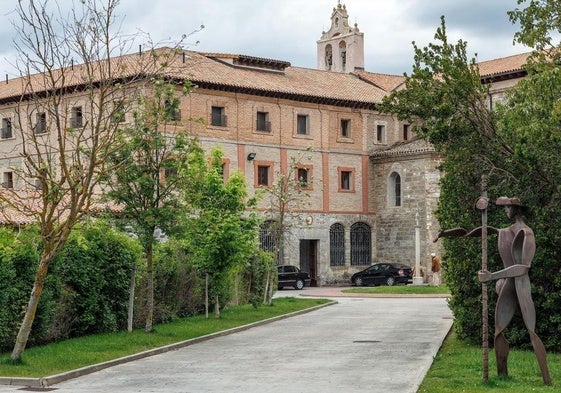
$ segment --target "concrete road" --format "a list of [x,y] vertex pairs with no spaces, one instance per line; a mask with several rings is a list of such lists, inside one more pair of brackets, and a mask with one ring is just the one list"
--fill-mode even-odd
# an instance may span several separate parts
[[[230,393],[314,393],[358,393],[412,393],[416,391],[452,324],[452,317],[445,298],[345,298],[336,298],[338,304],[226,336],[216,338],[181,349],[116,366],[52,386],[59,393],[133,392]],[[22,392],[22,386],[0,386],[0,392]],[[295,295],[301,291],[280,291],[281,296]]]

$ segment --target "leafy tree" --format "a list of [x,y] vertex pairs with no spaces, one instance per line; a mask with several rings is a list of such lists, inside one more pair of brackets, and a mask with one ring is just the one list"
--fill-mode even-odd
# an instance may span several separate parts
[[[307,155],[311,149],[310,148],[296,156],[291,157],[288,166],[275,174],[275,180],[273,184],[261,190],[269,204],[267,208],[267,215],[268,225],[266,229],[271,236],[275,247],[273,251],[274,260],[278,264],[282,262],[285,252],[286,238],[290,232],[291,228],[301,219],[300,213],[305,205],[310,195],[308,191],[310,183],[314,180],[306,174],[306,178],[300,178],[298,170],[302,169],[306,171],[304,164]],[[267,276],[264,294],[264,304],[271,304],[275,286],[275,279],[277,272],[275,265],[271,264]]]
[[538,54],[546,54],[554,57],[558,59],[560,54],[558,48],[560,47],[561,41],[555,43],[555,39],[559,39],[559,34],[561,31],[561,4],[555,0],[517,0],[517,5],[527,4],[526,8],[518,8],[508,12],[511,22],[520,24],[520,31],[516,33],[514,37],[516,42],[523,44],[536,50]]
[[[46,280],[49,266],[63,248],[74,225],[92,209],[94,191],[107,171],[112,171],[106,159],[116,148],[117,125],[110,121],[116,103],[126,97],[128,85],[134,82],[135,77],[111,57],[128,47],[125,38],[112,30],[118,0],[109,0],[102,7],[93,0],[84,0],[66,16],[56,6],[50,7],[49,1],[17,1],[16,12],[17,21],[13,23],[16,33],[15,47],[19,55],[17,65],[22,76],[17,83],[23,89],[14,97],[15,120],[12,124],[16,139],[16,155],[4,157],[9,160],[15,175],[14,188],[2,193],[0,201],[4,208],[30,216],[39,223],[42,242],[41,252],[34,284],[12,354],[12,359],[20,360],[27,342]],[[143,61],[139,61],[138,66],[148,72],[148,68],[142,68]]]
[[[151,83],[151,91],[138,96],[136,104],[132,112],[134,121],[129,126],[123,126],[121,148],[111,156],[111,162],[120,169],[108,180],[110,190],[107,195],[123,207],[123,217],[133,223],[133,227],[143,248],[146,260],[147,278],[147,299],[145,331],[150,332],[153,324],[154,293],[153,288],[153,251],[156,241],[154,234],[157,228],[170,233],[177,224],[178,211],[181,207],[181,192],[186,184],[186,174],[193,143],[179,124],[179,106],[180,100],[176,92],[176,85],[161,78],[152,78]],[[134,287],[131,287],[129,308],[133,309]],[[128,330],[132,331],[133,314],[129,311]],[[191,88],[191,84],[184,84],[182,94],[188,94]],[[134,269],[132,269],[131,283],[134,282]]]
[[[393,94],[385,100],[383,110],[397,114],[399,118],[418,122],[415,130],[419,136],[430,141],[444,158],[442,166],[441,193],[437,215],[442,228],[464,227],[471,228],[480,225],[480,215],[474,207],[474,201],[480,194],[480,177],[485,174],[489,176],[489,194],[492,199],[502,195],[517,196],[531,207],[532,213],[528,218],[529,224],[535,231],[538,248],[530,274],[534,288],[537,315],[545,316],[538,324],[538,330],[549,348],[560,348],[556,333],[559,328],[559,317],[551,304],[561,295],[558,262],[558,254],[561,244],[559,201],[561,188],[559,184],[560,166],[555,158],[560,145],[559,106],[561,79],[560,69],[550,56],[535,56],[529,75],[507,96],[506,103],[492,112],[486,104],[487,87],[482,85],[474,59],[469,60],[466,55],[466,43],[460,40],[456,45],[447,41],[444,19],[435,36],[435,42],[422,49],[414,45],[415,61],[412,75],[406,77],[406,88]],[[480,285],[475,275],[480,266],[480,239],[444,239],[446,279],[452,293],[450,305],[455,315],[457,331],[461,338],[477,341],[481,324],[479,307]],[[551,19],[560,8],[554,3],[532,1],[532,7],[528,10],[510,14],[528,23],[534,17],[544,17],[538,10],[547,10]],[[516,346],[527,342],[525,328],[518,319],[509,331],[509,339]],[[491,207],[489,224],[496,227],[507,226],[507,220],[503,212]],[[490,240],[489,268],[494,271],[503,268],[494,243]],[[523,29],[517,38],[531,40],[538,39],[528,35],[532,31]],[[550,19],[546,18],[535,23],[545,23],[549,26],[558,26]],[[490,309],[495,301],[491,298]]]
[[22,214],[39,223],[42,245],[34,284],[12,354],[13,360],[20,361],[28,339],[50,265],[63,248],[74,225],[97,206],[96,193],[102,180],[116,169],[108,158],[119,149],[121,126],[117,119],[129,109],[130,100],[149,78],[170,65],[160,61],[153,50],[133,56],[119,56],[126,52],[135,36],[125,35],[116,29],[116,10],[120,0],[109,0],[101,4],[95,0],[82,0],[66,14],[56,1],[42,0],[17,1],[14,25],[16,33],[15,46],[18,55],[17,66],[22,77],[13,82],[20,90],[12,97],[15,115],[12,124],[15,140],[13,150],[3,154],[4,162],[13,169],[13,188],[0,193],[0,203],[5,211],[15,215]]
[[228,299],[231,274],[235,267],[245,264],[255,254],[256,246],[258,220],[255,214],[246,212],[251,211],[255,203],[254,199],[248,199],[247,187],[243,175],[238,172],[233,173],[226,181],[223,177],[222,151],[218,147],[212,150],[209,164],[202,151],[196,152],[198,156],[192,161],[197,163],[191,166],[192,182],[186,198],[196,213],[186,219],[186,235],[190,242],[194,260],[200,271],[208,275],[209,287],[209,294],[214,304],[215,316],[220,318],[220,304],[225,305]]

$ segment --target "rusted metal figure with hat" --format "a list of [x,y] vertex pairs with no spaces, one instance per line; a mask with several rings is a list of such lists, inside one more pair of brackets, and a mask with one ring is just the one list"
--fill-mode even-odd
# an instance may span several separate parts
[[[498,250],[504,265],[504,269],[494,272],[483,270],[479,271],[478,276],[479,281],[483,283],[496,280],[496,288],[498,295],[495,312],[495,323],[494,344],[498,375],[508,375],[507,361],[509,350],[509,344],[504,335],[505,330],[512,320],[517,308],[520,308],[525,325],[529,333],[532,345],[536,355],[544,383],[550,386],[551,380],[547,364],[545,348],[539,336],[535,333],[536,317],[535,309],[531,294],[531,287],[528,273],[535,253],[536,245],[533,231],[524,221],[523,213],[525,208],[518,198],[499,197],[494,204],[498,206],[504,206],[507,217],[515,222],[511,226],[499,229],[489,226],[484,229],[490,234],[498,234]],[[469,232],[462,228],[451,229],[440,232],[435,241],[442,237],[454,236],[469,237],[477,237],[482,236],[482,227],[478,227]]]

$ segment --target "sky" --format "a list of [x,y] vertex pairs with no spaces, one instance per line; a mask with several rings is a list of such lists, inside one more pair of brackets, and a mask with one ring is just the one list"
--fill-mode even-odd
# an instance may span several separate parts
[[[138,48],[148,33],[153,42],[165,44],[179,41],[182,35],[187,35],[184,47],[189,50],[241,54],[287,61],[297,67],[316,68],[317,56],[316,43],[323,31],[329,31],[333,9],[339,0],[122,0],[117,10],[121,32],[127,34],[143,32],[143,36],[134,47]],[[467,40],[470,57],[476,55],[479,62],[529,51],[527,47],[513,46],[513,36],[518,28],[509,21],[507,12],[517,7],[517,0],[340,0],[346,5],[351,25],[355,23],[364,34],[365,67],[367,71],[401,75],[410,72],[413,61],[412,40],[422,47],[434,41],[434,33],[440,25],[440,16],[445,15],[449,41],[455,42],[459,39]],[[13,48],[15,15],[12,11],[17,0],[0,0],[0,73],[14,76],[15,53]],[[71,6],[72,0],[58,0],[63,8]]]

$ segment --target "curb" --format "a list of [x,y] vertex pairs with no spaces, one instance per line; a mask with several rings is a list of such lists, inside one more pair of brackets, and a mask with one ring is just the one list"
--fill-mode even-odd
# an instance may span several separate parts
[[390,294],[362,293],[345,293],[340,291],[331,293],[317,291],[319,292],[312,294],[305,293],[301,293],[300,296],[305,297],[315,297],[322,298],[326,297],[330,298],[335,297],[342,297],[365,298],[449,298],[452,296],[449,294]]
[[35,378],[0,377],[0,385],[23,386],[40,388],[44,388],[75,378],[102,370],[110,367],[155,355],[164,353],[182,348],[215,338],[247,330],[251,328],[268,324],[280,320],[314,311],[329,306],[339,303],[335,300],[327,303],[302,310],[274,317],[249,324],[213,333],[187,340],[161,347],[156,348],[131,355],[88,366],[47,377]]

